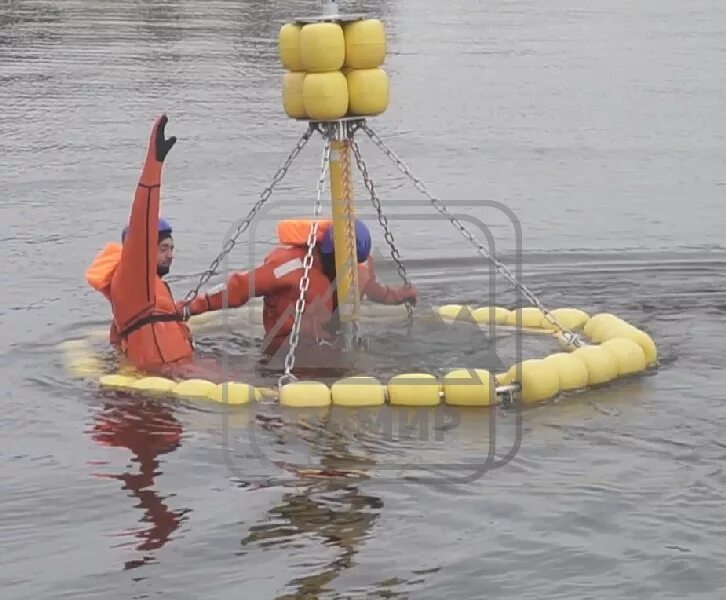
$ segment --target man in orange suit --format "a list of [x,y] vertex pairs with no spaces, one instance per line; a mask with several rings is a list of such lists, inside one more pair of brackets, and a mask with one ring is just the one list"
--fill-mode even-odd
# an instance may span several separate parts
[[[300,284],[304,271],[304,261],[307,251],[307,236],[311,224],[307,221],[286,221],[278,224],[279,244],[265,258],[261,265],[249,272],[234,272],[228,278],[226,284],[208,293],[197,296],[189,306],[192,316],[225,307],[235,308],[246,304],[251,297],[263,297],[263,325],[269,341],[264,349],[266,354],[275,354],[286,341],[293,328],[296,304],[300,294]],[[337,296],[332,283],[336,280],[332,228],[329,222],[324,221],[319,224],[318,242],[313,254],[313,262],[309,272],[309,282],[305,298],[307,308],[303,313],[300,330],[302,337],[308,342],[321,341],[334,342],[337,334]],[[357,259],[359,264],[359,285],[362,295],[381,304],[400,304],[406,301],[416,302],[417,292],[414,286],[395,288],[382,285],[376,280],[370,253],[372,242],[369,230],[362,221],[356,220]]]
[[176,137],[165,138],[166,115],[161,115],[153,125],[142,171],[132,203],[130,219],[122,234],[122,244],[108,243],[94,259],[86,272],[87,282],[109,300],[113,315],[110,336],[111,343],[118,347],[133,366],[142,371],[163,373],[173,371],[170,366],[185,366],[192,358],[194,352],[191,333],[182,315],[178,312],[170,288],[162,278],[168,273],[173,260],[174,244],[171,225],[159,216],[161,183],[163,163],[176,141]]

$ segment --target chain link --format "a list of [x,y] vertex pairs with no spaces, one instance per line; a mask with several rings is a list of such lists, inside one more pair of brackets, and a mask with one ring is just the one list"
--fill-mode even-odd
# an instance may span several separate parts
[[[374,184],[368,173],[367,166],[360,152],[360,148],[354,139],[352,145],[358,168],[363,176],[365,185],[370,195],[371,201],[377,213],[378,220],[384,231],[384,237],[390,248],[390,253],[397,266],[398,274],[408,288],[412,285],[408,278],[406,270],[400,258],[400,254],[395,244],[395,240],[388,226],[388,219],[383,213],[381,202],[376,192]],[[411,301],[406,299],[405,303],[408,315],[409,323],[413,318],[413,307]]]
[[480,254],[493,263],[497,271],[522,292],[525,297],[542,312],[548,321],[565,335],[565,342],[580,346],[581,342],[577,334],[562,326],[557,320],[525,285],[519,282],[507,267],[490,255],[486,247],[476,240],[472,233],[457,219],[449,211],[441,202],[429,192],[421,180],[414,176],[408,167],[392,150],[387,147],[381,138],[365,123],[360,126],[371,139],[376,146],[383,151],[390,160],[413,182],[415,186],[432,204],[440,213],[444,215],[477,250]]
[[212,262],[209,268],[202,274],[196,287],[188,292],[183,301],[183,308],[188,312],[188,306],[198,294],[203,285],[207,283],[211,277],[215,275],[222,260],[234,247],[239,238],[249,227],[256,214],[269,199],[275,187],[284,178],[293,162],[303,149],[315,131],[315,127],[309,127],[299,140],[283,164],[276,173],[271,184],[261,193],[260,197],[243,221],[239,224],[235,233],[225,244],[222,251]]
[[307,251],[303,262],[304,272],[299,284],[299,296],[296,302],[293,328],[290,335],[290,343],[284,365],[285,371],[277,383],[280,387],[286,382],[296,379],[292,372],[294,366],[296,349],[299,343],[301,325],[306,303],[306,296],[310,281],[309,275],[313,262],[313,254],[316,243],[319,223],[318,219],[322,212],[322,205],[321,200],[326,178],[330,155],[330,140],[326,135],[317,189],[317,195],[314,207],[314,217],[307,239]]

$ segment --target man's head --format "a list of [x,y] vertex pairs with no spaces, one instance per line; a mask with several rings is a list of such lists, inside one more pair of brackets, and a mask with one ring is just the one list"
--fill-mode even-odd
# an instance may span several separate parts
[[[157,274],[161,277],[165,276],[169,271],[173,261],[174,247],[174,243],[172,235],[172,227],[168,220],[160,217],[158,223],[157,270]],[[128,225],[123,228],[121,239],[124,243],[128,232]]]
[[[370,232],[367,226],[361,221],[356,218],[355,222],[356,246],[357,259],[358,263],[362,263],[366,261],[370,254],[372,246],[372,240]],[[330,276],[334,274],[334,238],[332,224],[325,233],[320,243],[320,250],[325,272]]]

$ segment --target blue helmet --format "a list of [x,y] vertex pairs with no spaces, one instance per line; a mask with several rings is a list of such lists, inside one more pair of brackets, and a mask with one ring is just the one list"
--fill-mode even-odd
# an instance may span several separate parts
[[[160,217],[158,221],[158,231],[160,235],[165,234],[164,237],[168,237],[172,232],[172,227],[170,223],[167,219]],[[123,229],[121,238],[122,242],[125,241],[125,237],[127,236],[129,225],[126,225]]]
[[[372,246],[372,240],[370,232],[367,226],[361,221],[356,218],[355,224],[357,259],[359,263],[365,262],[369,256]],[[320,251],[326,254],[330,254],[334,252],[333,229],[332,224],[325,233],[320,244]]]

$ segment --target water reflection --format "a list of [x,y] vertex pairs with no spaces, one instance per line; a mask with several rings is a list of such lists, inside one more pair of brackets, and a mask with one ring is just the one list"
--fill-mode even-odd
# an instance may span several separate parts
[[280,503],[269,510],[265,522],[252,526],[249,533],[241,542],[243,548],[254,545],[265,546],[285,545],[292,538],[305,538],[307,534],[314,533],[324,546],[331,546],[339,549],[337,556],[317,571],[291,581],[289,585],[294,587],[294,591],[279,598],[318,598],[327,585],[353,564],[353,560],[383,508],[383,501],[380,497],[363,493],[355,479],[363,476],[375,463],[368,458],[357,457],[348,452],[345,444],[341,438],[336,436],[321,459],[319,469],[296,470],[288,465],[288,471],[297,472],[300,479],[297,483],[296,492],[286,494]]
[[162,548],[178,528],[190,509],[171,510],[164,501],[165,497],[160,495],[154,488],[155,478],[161,474],[158,457],[176,450],[181,444],[182,425],[175,417],[171,408],[159,402],[149,401],[105,402],[101,411],[97,414],[90,435],[99,445],[128,448],[133,455],[131,463],[138,463],[138,473],[102,474],[98,476],[120,480],[123,490],[128,490],[139,502],[134,507],[144,511],[140,521],[150,525],[134,532],[134,537],[140,540],[135,549],[144,553],[143,558],[127,561],[124,569],[131,569],[153,561],[155,557],[149,552]]

